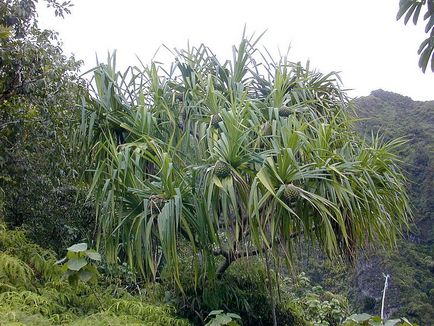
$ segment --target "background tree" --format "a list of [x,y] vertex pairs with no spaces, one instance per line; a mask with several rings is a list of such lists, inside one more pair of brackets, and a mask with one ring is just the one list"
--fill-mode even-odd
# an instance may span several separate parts
[[91,192],[96,198],[97,210],[98,244],[103,247],[109,263],[124,261],[147,277],[156,278],[163,264],[180,286],[178,249],[187,241],[198,286],[221,276],[232,262],[242,257],[258,255],[275,259],[266,259],[268,266],[280,265],[282,259],[291,263],[293,250],[309,241],[315,243],[331,257],[355,254],[355,247],[376,240],[392,245],[401,229],[407,225],[409,210],[403,178],[392,150],[402,141],[383,142],[376,136],[367,144],[353,133],[348,115],[349,106],[345,93],[340,90],[335,73],[324,75],[283,58],[276,62],[259,53],[256,46],[258,40],[243,38],[240,45],[233,50],[233,59],[222,64],[206,46],[176,52],[173,64],[167,69],[154,63],[142,69],[131,67],[124,73],[116,72],[115,56],[109,56],[107,64],[101,64],[95,69],[94,92],[84,101],[81,134],[82,153],[87,153],[90,166]]
[[[71,183],[77,167],[70,154],[73,148],[68,142],[68,135],[70,127],[77,114],[74,106],[81,84],[77,75],[80,62],[64,54],[55,32],[38,28],[35,0],[25,1],[1,1],[0,6],[0,170],[0,186],[6,192],[5,219],[10,226],[22,226],[32,231],[30,235],[33,240],[56,247],[65,247],[78,236],[79,223],[76,223],[81,215],[93,216],[87,210],[75,209],[76,190]],[[69,12],[69,1],[62,4],[49,0],[46,5],[53,7],[56,14],[62,16]]]
[[404,17],[404,22],[406,25],[411,18],[413,22],[416,25],[419,19],[422,9],[426,10],[423,19],[427,21],[425,29],[425,33],[429,35],[421,44],[418,50],[418,54],[420,55],[419,66],[424,73],[430,61],[431,63],[431,69],[434,73],[434,0],[400,0],[399,6],[399,10],[397,14],[397,21],[403,17]]

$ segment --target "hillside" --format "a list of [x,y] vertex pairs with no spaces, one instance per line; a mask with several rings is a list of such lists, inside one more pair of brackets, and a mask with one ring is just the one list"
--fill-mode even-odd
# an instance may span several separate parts
[[434,198],[431,193],[434,188],[434,101],[423,102],[415,101],[408,97],[394,93],[381,90],[376,90],[366,97],[359,98],[355,101],[358,117],[365,119],[358,124],[359,131],[366,135],[378,131],[384,135],[386,139],[404,137],[409,141],[399,153],[403,160],[405,169],[408,175],[411,200],[413,205],[416,226],[411,229],[412,240],[418,242],[432,242],[434,235],[433,223],[434,219]]
[[414,221],[409,231],[399,243],[395,251],[388,252],[373,244],[372,250],[361,253],[355,267],[339,266],[317,257],[307,258],[304,265],[313,281],[318,282],[327,288],[348,296],[354,310],[378,313],[381,308],[381,298],[384,281],[384,274],[389,274],[391,278],[387,294],[385,311],[390,316],[405,316],[422,325],[434,325],[434,199],[433,195],[434,179],[434,101],[425,102],[415,101],[408,97],[382,90],[375,90],[369,96],[357,98],[354,102],[357,115],[361,120],[357,122],[356,129],[369,140],[371,133],[381,133],[388,140],[400,137],[407,139],[407,143],[401,147],[398,154],[401,158],[408,181],[409,192],[414,215]]
[[405,137],[408,141],[399,152],[407,175],[411,201],[414,212],[414,224],[403,242],[399,244],[398,251],[389,255],[381,254],[368,264],[360,264],[361,268],[356,279],[356,285],[362,292],[369,293],[369,287],[373,284],[371,279],[377,277],[383,272],[389,272],[392,277],[390,305],[391,311],[396,311],[418,320],[422,324],[434,324],[434,266],[433,261],[434,247],[433,243],[434,235],[434,199],[432,191],[434,187],[434,101],[423,102],[415,101],[408,97],[382,90],[376,90],[366,97],[358,98],[355,102],[358,116],[365,119],[358,124],[359,131],[366,135],[380,131],[387,138]]

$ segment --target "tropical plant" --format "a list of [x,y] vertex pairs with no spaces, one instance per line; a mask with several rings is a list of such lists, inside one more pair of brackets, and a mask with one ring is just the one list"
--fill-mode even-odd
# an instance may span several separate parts
[[101,255],[94,250],[88,249],[87,243],[79,243],[72,246],[67,249],[67,256],[56,263],[59,264],[63,264],[62,268],[64,272],[63,277],[67,279],[70,284],[76,284],[80,281],[85,282],[96,281],[97,277],[97,269],[93,262],[97,262],[101,261]]
[[209,321],[207,322],[206,326],[220,326],[224,325],[235,326],[240,325],[237,321],[241,321],[241,317],[239,315],[232,313],[224,313],[223,310],[214,310],[209,313],[208,317]]
[[387,245],[393,245],[402,228],[408,226],[409,206],[399,163],[393,152],[404,141],[396,140],[384,142],[375,134],[368,144],[352,132],[348,100],[335,73],[325,75],[284,57],[277,62],[255,48],[259,39],[243,37],[239,46],[233,48],[233,59],[223,63],[204,45],[174,52],[175,60],[168,68],[155,62],[142,68],[129,67],[124,74],[116,71],[116,55],[109,55],[107,63],[94,68],[94,87],[83,101],[83,119],[76,138],[88,159],[90,190],[89,198],[94,197],[97,205],[97,243],[109,263],[123,261],[147,278],[157,278],[163,264],[180,286],[178,249],[182,237],[188,240],[196,286],[221,277],[232,262],[242,257],[261,255],[269,257],[266,261],[277,272],[282,261],[291,262],[293,250],[308,241],[316,244],[331,257],[343,255],[354,256],[356,247],[375,240]]
[[372,316],[368,314],[365,313],[361,314],[355,314],[348,317],[343,324],[345,326],[354,326],[358,325],[375,326],[412,326],[413,324],[409,322],[406,318],[393,319],[387,320],[383,320],[378,316]]
[[416,26],[423,7],[426,11],[423,17],[423,20],[427,21],[425,28],[425,33],[430,35],[419,45],[418,53],[420,57],[419,62],[419,66],[424,73],[430,61],[431,63],[431,69],[434,73],[434,0],[400,0],[399,5],[399,10],[397,14],[397,21],[403,17],[404,17],[404,24],[407,24],[411,17],[413,22]]

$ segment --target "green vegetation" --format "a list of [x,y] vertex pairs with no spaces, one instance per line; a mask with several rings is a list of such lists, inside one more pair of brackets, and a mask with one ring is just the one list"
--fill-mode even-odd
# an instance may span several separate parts
[[[81,205],[86,194],[74,181],[78,172],[80,159],[72,155],[75,149],[69,140],[69,134],[74,122],[79,114],[74,105],[82,88],[82,84],[77,75],[80,63],[72,57],[66,57],[62,52],[61,45],[55,32],[38,29],[35,1],[1,1],[0,6],[0,25],[9,31],[0,37],[0,187],[5,190],[5,220],[10,227],[19,226],[32,231],[28,234],[32,240],[59,251],[88,234],[94,219],[92,205]],[[55,1],[47,1],[62,15],[68,8],[57,5]],[[82,200],[78,206],[75,200],[78,195]]]
[[357,99],[356,104],[358,108],[357,113],[360,118],[365,119],[358,123],[359,132],[368,136],[372,133],[380,132],[386,139],[395,139],[402,136],[408,141],[396,152],[404,162],[403,166],[408,178],[408,185],[410,198],[414,211],[416,226],[411,229],[411,233],[415,238],[425,242],[434,240],[433,222],[434,218],[434,198],[431,194],[434,187],[434,134],[433,130],[434,120],[434,101],[424,102],[413,101],[408,97],[386,91],[378,90],[372,92],[370,96]]
[[425,33],[430,35],[419,45],[418,54],[420,55],[419,66],[424,73],[430,61],[431,63],[431,69],[434,73],[434,0],[400,0],[399,5],[399,10],[397,14],[397,20],[401,19],[405,14],[404,22],[406,25],[411,18],[416,26],[419,19],[422,9],[426,10],[423,18],[426,22]]
[[394,316],[406,316],[410,319],[421,324],[434,324],[434,303],[433,299],[434,279],[433,263],[434,259],[434,198],[431,193],[434,188],[434,102],[420,102],[401,95],[381,90],[371,92],[371,96],[357,99],[358,115],[366,120],[359,122],[359,129],[361,133],[380,132],[389,138],[405,137],[408,141],[400,149],[398,153],[402,160],[405,171],[408,176],[408,188],[414,213],[415,223],[407,235],[405,241],[400,241],[397,250],[390,252],[379,252],[380,259],[378,268],[384,268],[392,277],[392,290],[394,294],[391,298],[391,305],[395,311]]
[[358,315],[353,315],[347,318],[343,325],[350,326],[362,325],[371,326],[378,326],[382,325],[389,326],[411,326],[412,324],[405,318],[395,319],[391,320],[387,320],[383,322],[381,318],[377,316],[372,316],[368,314],[360,314]]
[[[21,230],[8,231],[3,223],[0,227],[0,249],[2,253],[0,257],[0,320],[3,325],[53,325],[57,324],[78,325],[137,325],[141,324],[164,325],[190,325],[187,320],[175,316],[176,306],[180,307],[177,314],[187,316],[194,321],[199,316],[198,324],[203,324],[201,319],[205,319],[212,306],[220,306],[243,315],[243,325],[269,325],[271,313],[270,299],[266,282],[266,273],[261,264],[241,260],[232,266],[223,280],[214,288],[210,288],[201,297],[193,288],[187,289],[192,280],[188,271],[182,274],[185,279],[186,298],[172,292],[170,283],[151,284],[144,287],[136,282],[134,294],[127,293],[125,285],[129,282],[124,273],[101,275],[98,282],[87,283],[88,279],[77,278],[71,283],[64,276],[64,269],[55,263],[54,253],[30,242]],[[306,325],[306,320],[320,322],[324,325],[336,325],[349,313],[345,299],[325,291],[319,287],[312,287],[305,276],[301,275],[294,279],[282,278],[280,282],[282,300],[278,310],[279,324],[294,325]],[[78,247],[83,243],[70,248],[68,256],[74,259],[72,254],[85,252]],[[217,320],[225,320],[225,315],[237,320],[235,313],[222,313]],[[96,258],[95,253],[89,250],[86,255]],[[75,263],[68,265],[76,270]]]
[[355,99],[356,111],[361,121],[357,122],[357,130],[369,140],[371,133],[381,133],[387,140],[405,136],[407,142],[396,152],[403,161],[403,166],[408,179],[407,185],[414,214],[414,223],[404,239],[399,241],[396,250],[388,251],[376,248],[365,250],[355,264],[355,268],[333,264],[317,254],[304,258],[302,266],[313,282],[320,284],[334,292],[346,296],[356,311],[363,311],[377,316],[381,307],[381,291],[383,279],[382,274],[386,273],[391,275],[389,294],[386,299],[386,311],[393,318],[404,316],[414,322],[424,325],[434,324],[434,302],[432,298],[434,282],[433,262],[434,258],[434,235],[433,230],[434,214],[434,199],[431,194],[434,187],[434,102],[419,102],[398,94],[377,89],[369,96]]
[[147,323],[154,325],[190,325],[187,321],[175,316],[175,310],[173,306],[163,303],[164,293],[157,287],[142,290],[140,295],[132,295],[114,283],[106,284],[103,279],[99,284],[88,285],[82,282],[70,284],[65,280],[61,280],[62,276],[62,268],[57,266],[54,253],[28,241],[23,230],[7,230],[5,224],[0,224],[0,324],[5,325],[55,325],[59,324],[72,325],[142,325]]
[[[346,298],[316,285],[303,273],[294,273],[299,252],[306,252],[311,245],[334,263],[344,257],[354,261],[358,248],[368,249],[368,242],[380,243],[384,250],[390,249],[407,229],[410,212],[404,178],[396,151],[402,149],[403,141],[373,136],[365,141],[352,129],[351,103],[341,89],[336,74],[323,74],[283,57],[276,61],[259,52],[257,45],[259,39],[243,37],[238,47],[234,47],[232,60],[221,63],[205,45],[177,51],[172,66],[163,66],[156,63],[141,67],[130,67],[123,73],[116,71],[116,55],[109,55],[107,63],[96,66],[91,83],[78,77],[79,61],[64,55],[55,32],[39,30],[34,0],[0,2],[0,325],[191,325],[340,325],[353,312]],[[46,0],[59,17],[69,13],[70,3]],[[425,275],[409,274],[426,289]],[[428,255],[417,263],[432,266]],[[378,322],[378,318],[366,317],[362,322]],[[422,319],[418,305],[414,316]]]
[[[316,243],[330,257],[354,253],[355,248],[375,239],[386,245],[393,245],[399,232],[406,227],[409,210],[402,176],[393,151],[402,142],[393,140],[384,143],[376,136],[368,143],[359,140],[349,126],[348,103],[333,74],[324,75],[283,58],[278,61],[260,62],[255,40],[243,38],[239,46],[234,49],[234,60],[221,64],[208,48],[202,45],[185,51],[179,51],[169,71],[154,63],[143,69],[129,67],[124,74],[116,71],[116,56],[109,56],[107,64],[101,64],[94,70],[95,92],[89,95],[84,103],[79,137],[83,154],[88,156],[90,192],[96,198],[98,241],[109,263],[126,262],[131,269],[150,279],[156,279],[163,265],[170,270],[175,281],[181,287],[178,249],[181,237],[188,241],[195,272],[194,284],[199,287],[204,280],[208,283],[222,275],[232,262],[242,257],[258,255],[270,255],[269,264],[291,263],[295,246],[309,241]],[[264,135],[262,126],[267,123],[272,126],[268,135]],[[291,110],[291,115],[279,114],[282,107]],[[221,119],[216,128],[212,121],[217,114]],[[268,68],[262,74],[257,73],[260,66]]]

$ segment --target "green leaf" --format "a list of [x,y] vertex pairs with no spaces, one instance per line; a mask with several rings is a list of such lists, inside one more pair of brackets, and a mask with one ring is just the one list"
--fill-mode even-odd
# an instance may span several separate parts
[[[409,9],[404,19],[404,24],[407,24],[414,12],[418,6],[418,4],[416,3],[414,4],[412,4],[412,5]],[[418,18],[417,16],[416,19]]]
[[233,320],[225,314],[219,314],[206,324],[208,326],[220,326],[227,325]]
[[11,36],[11,32],[13,30],[9,27],[5,26],[1,24],[0,25],[0,39],[6,39],[10,37]]
[[372,317],[373,316],[366,313],[361,313],[363,314],[354,314],[348,317],[347,320],[351,320],[357,322],[362,322],[370,320]]
[[422,10],[422,5],[418,5],[415,12],[413,16],[413,21],[414,25],[416,25],[420,14],[421,8]]
[[399,4],[399,11],[398,11],[396,19],[399,20],[407,11],[412,5],[412,1],[410,0],[401,0]]
[[79,259],[74,259],[68,260],[67,265],[70,270],[74,271],[78,271],[82,268],[88,264],[86,259],[84,258],[77,258]]
[[68,251],[75,252],[82,252],[86,251],[88,247],[87,244],[88,243],[79,243],[67,248]]
[[88,250],[85,252],[87,257],[95,261],[101,261],[101,255],[97,252],[94,250]]
[[383,326],[383,323],[380,321],[369,320],[368,322],[370,326]]
[[412,322],[411,324],[410,322],[407,318],[403,317],[401,319],[403,323],[403,326],[413,326]]
[[77,273],[73,273],[68,276],[68,280],[69,284],[73,285],[71,286],[76,286],[78,283],[79,277]]
[[369,323],[370,325],[375,326],[381,326],[383,325],[383,321],[380,316],[374,316],[370,319]]
[[222,314],[223,312],[223,310],[215,310],[211,311],[208,315],[208,316],[212,316]]
[[91,272],[87,270],[80,270],[78,274],[80,280],[84,282],[88,282],[90,280],[94,277],[94,274]]
[[227,313],[226,315],[232,318],[233,319],[240,319],[241,321],[241,318],[238,314],[232,313]]
[[231,319],[233,318],[231,318],[225,314],[221,314],[215,317],[215,321],[220,325],[226,325],[233,320]]

